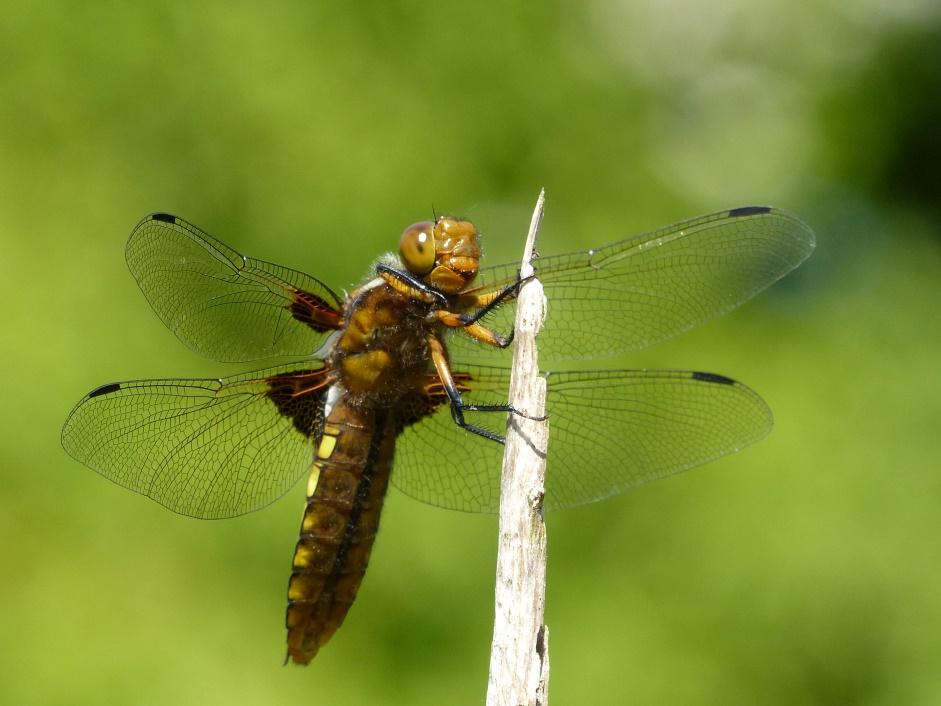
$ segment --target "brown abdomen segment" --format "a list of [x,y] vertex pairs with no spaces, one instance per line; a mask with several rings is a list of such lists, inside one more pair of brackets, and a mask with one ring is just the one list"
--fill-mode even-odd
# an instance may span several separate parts
[[288,634],[288,658],[299,664],[307,664],[342,623],[355,597],[364,574],[375,537],[393,458],[395,435],[388,411],[351,408],[341,401],[334,408],[325,423],[323,436],[311,472],[307,503],[294,556],[292,576],[289,583],[286,619]]

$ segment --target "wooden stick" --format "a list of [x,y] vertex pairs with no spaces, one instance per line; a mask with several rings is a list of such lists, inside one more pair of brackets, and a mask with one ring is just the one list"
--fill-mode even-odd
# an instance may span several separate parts
[[[509,414],[501,487],[499,534],[495,595],[495,616],[487,697],[487,706],[546,706],[549,674],[548,631],[544,618],[547,541],[543,513],[545,463],[548,434],[546,422],[527,418],[544,416],[546,392],[545,379],[539,375],[535,337],[545,317],[546,303],[541,284],[535,278],[523,285],[518,296],[509,404],[528,415]],[[541,190],[532,218],[520,271],[522,278],[531,275],[536,238],[543,213],[545,193]]]

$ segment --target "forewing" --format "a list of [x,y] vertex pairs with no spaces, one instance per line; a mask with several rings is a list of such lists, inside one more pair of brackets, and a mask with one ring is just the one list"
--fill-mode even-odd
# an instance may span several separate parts
[[68,453],[115,483],[141,494],[178,513],[209,520],[248,513],[269,504],[289,490],[311,465],[314,447],[322,433],[324,396],[329,382],[326,369],[299,370],[284,366],[220,380],[165,379],[115,383],[96,388],[76,405],[62,429],[62,444]]
[[[745,385],[719,375],[686,371],[626,370],[548,373],[547,409],[549,428],[545,508],[551,511],[597,501],[641,484],[695,467],[739,450],[763,438],[772,428],[771,412],[759,396]],[[425,503],[472,512],[497,512],[503,446],[467,432],[452,422],[447,405],[441,405],[426,419],[404,430],[400,438],[392,480],[401,490]],[[491,368],[466,368],[467,401],[481,403],[505,401],[509,372]],[[505,426],[505,414],[488,414],[499,431]]]
[[339,297],[323,283],[303,273],[242,255],[184,220],[168,214],[157,213],[144,218],[133,230],[126,247],[127,263],[140,288],[158,316],[187,346],[206,357],[225,362],[247,361],[276,356],[311,356],[319,349],[326,335],[340,327],[342,302]]
[[[540,358],[546,362],[608,356],[636,350],[660,342],[732,309],[783,277],[809,256],[814,247],[814,235],[807,225],[787,212],[767,207],[744,207],[697,217],[593,250],[541,258],[534,263],[548,301],[548,317],[539,338]],[[448,346],[457,361],[493,361],[492,350],[457,331],[449,340]],[[478,279],[479,293],[496,292],[516,280],[518,263],[482,269]],[[483,319],[484,324],[505,335],[512,330],[515,317],[515,303],[508,303]]]

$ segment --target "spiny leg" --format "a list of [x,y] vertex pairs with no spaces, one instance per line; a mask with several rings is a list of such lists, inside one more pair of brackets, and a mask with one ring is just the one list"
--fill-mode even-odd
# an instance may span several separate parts
[[482,325],[479,321],[500,304],[516,297],[522,285],[535,276],[524,278],[519,278],[512,284],[498,292],[480,296],[473,296],[465,298],[462,302],[462,308],[478,307],[474,312],[458,314],[447,312],[439,312],[439,321],[450,327],[460,327],[470,336],[484,343],[500,348],[507,348],[512,342],[516,333],[512,329],[506,336],[502,335]]
[[447,311],[437,310],[434,315],[440,323],[451,328],[461,328],[464,333],[479,341],[497,348],[506,348],[512,343],[514,336],[513,330],[509,335],[504,337],[488,328],[477,322],[466,325],[462,322],[460,315]]
[[502,303],[517,296],[521,286],[535,277],[533,274],[523,279],[517,275],[517,280],[500,291],[481,296],[475,296],[467,305],[479,307],[472,313],[467,313],[460,315],[461,325],[468,326],[475,323],[485,316]]
[[428,337],[429,350],[439,378],[449,399],[452,418],[458,426],[470,432],[501,444],[505,443],[505,437],[482,427],[467,422],[464,417],[464,411],[487,412],[500,412],[516,414],[531,419],[544,420],[546,417],[532,417],[508,404],[469,404],[464,402],[453,376],[442,343],[435,335]]
[[509,334],[504,336],[482,325],[479,320],[501,303],[516,296],[521,285],[533,277],[527,277],[516,281],[499,292],[480,296],[471,296],[462,299],[462,306],[466,307],[479,306],[473,313],[460,313],[444,310],[439,310],[435,312],[437,320],[444,325],[453,328],[461,328],[469,335],[479,341],[498,348],[506,348],[512,343],[515,332],[511,330]]
[[381,263],[376,266],[376,271],[388,284],[401,293],[429,303],[435,303],[443,307],[448,305],[447,298],[444,294],[423,282],[419,278]]

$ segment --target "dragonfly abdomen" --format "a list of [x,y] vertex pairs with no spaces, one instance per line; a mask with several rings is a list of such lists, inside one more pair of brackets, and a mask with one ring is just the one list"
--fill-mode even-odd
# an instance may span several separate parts
[[340,401],[332,410],[324,426],[324,431],[310,475],[307,503],[294,556],[292,574],[289,584],[286,620],[288,631],[288,658],[299,664],[307,664],[343,622],[362,581],[376,534],[393,459],[395,432],[387,410],[357,408]]

